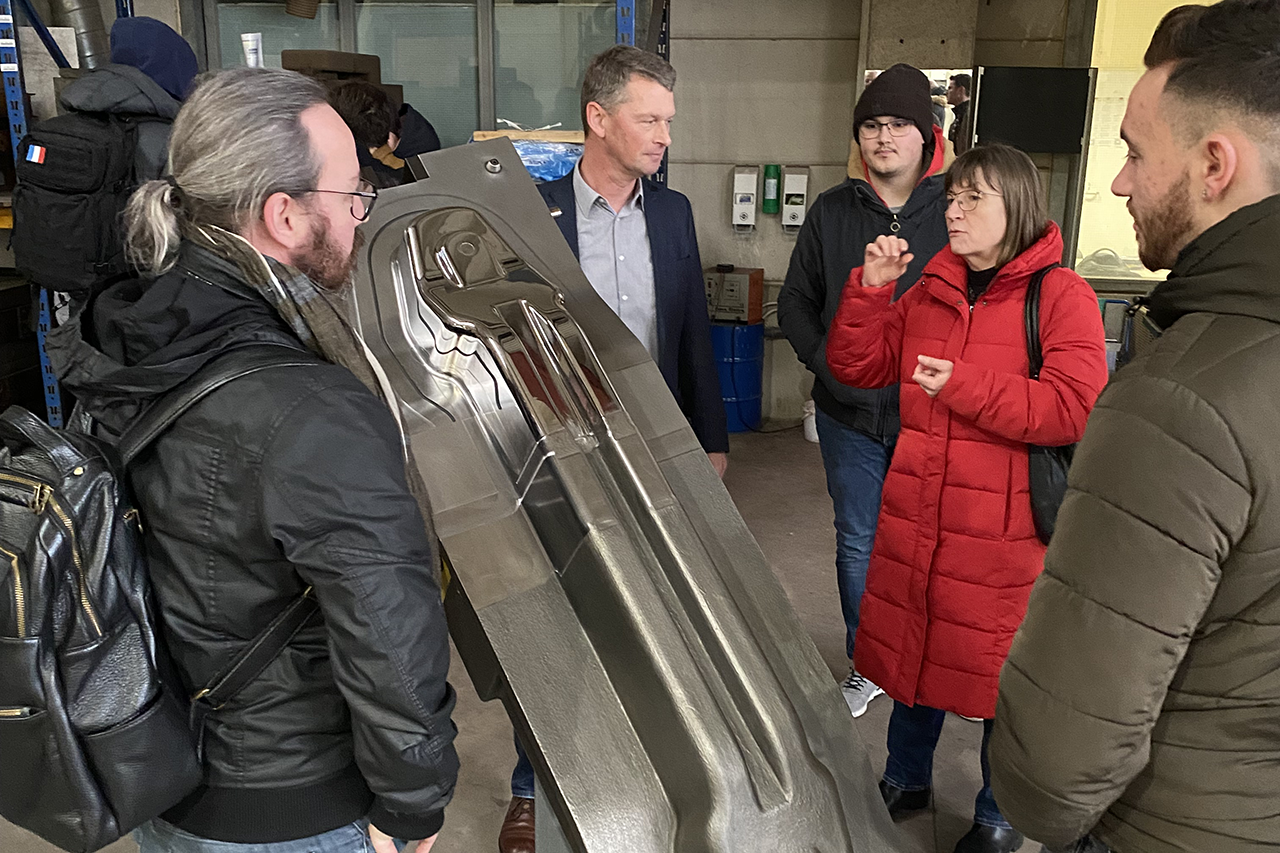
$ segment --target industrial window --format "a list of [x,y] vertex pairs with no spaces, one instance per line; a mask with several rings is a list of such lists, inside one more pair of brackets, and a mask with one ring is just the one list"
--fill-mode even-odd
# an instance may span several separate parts
[[1188,0],[1098,0],[1092,61],[1098,71],[1079,233],[1076,271],[1091,279],[1132,279],[1136,285],[1143,280],[1162,280],[1166,273],[1150,273],[1140,262],[1131,218],[1122,199],[1110,193],[1111,183],[1125,162],[1126,149],[1119,132],[1130,91],[1144,71],[1142,58],[1158,23],[1165,14]]
[[[314,20],[287,15],[283,0],[236,2],[203,1],[211,65],[229,67],[245,64],[240,34],[261,32],[264,63],[279,68],[282,49],[329,49],[379,55],[383,82],[403,85],[405,99],[429,118],[446,146],[466,142],[474,130],[510,126],[500,119],[532,129],[557,124],[564,130],[581,130],[579,90],[588,59],[617,41],[618,3],[613,0],[561,0],[551,3],[522,0],[441,0],[437,3],[403,0],[321,0]],[[637,0],[634,7],[638,42],[643,43],[653,0]]]

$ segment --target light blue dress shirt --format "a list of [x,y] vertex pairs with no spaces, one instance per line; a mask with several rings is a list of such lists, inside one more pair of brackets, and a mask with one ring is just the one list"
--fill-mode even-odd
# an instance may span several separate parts
[[588,186],[576,165],[573,171],[580,266],[595,290],[644,345],[652,357],[657,358],[656,296],[653,265],[644,210],[643,183],[638,181],[635,193],[619,212],[615,213],[606,199]]

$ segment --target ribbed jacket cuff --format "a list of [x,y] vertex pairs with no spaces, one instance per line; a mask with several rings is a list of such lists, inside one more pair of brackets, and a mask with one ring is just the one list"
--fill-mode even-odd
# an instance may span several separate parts
[[382,832],[400,840],[415,841],[434,836],[441,831],[444,820],[443,808],[423,815],[416,814],[412,815],[390,811],[383,806],[380,800],[376,799],[368,815],[369,822]]

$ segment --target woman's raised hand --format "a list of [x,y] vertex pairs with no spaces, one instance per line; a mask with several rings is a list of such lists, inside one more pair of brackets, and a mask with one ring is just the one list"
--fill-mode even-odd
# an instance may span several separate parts
[[864,264],[861,281],[862,287],[882,287],[894,283],[903,274],[914,257],[909,251],[908,243],[903,239],[895,236],[883,235],[866,245]]

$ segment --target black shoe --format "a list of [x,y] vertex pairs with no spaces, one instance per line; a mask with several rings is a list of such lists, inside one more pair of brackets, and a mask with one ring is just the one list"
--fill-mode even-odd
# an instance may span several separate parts
[[1014,853],[1024,844],[1025,836],[1011,827],[992,827],[975,823],[968,832],[956,845],[954,853]]
[[879,783],[879,789],[891,817],[896,822],[924,809],[928,808],[931,802],[931,789],[915,790],[911,791],[902,789],[887,782],[882,779]]

